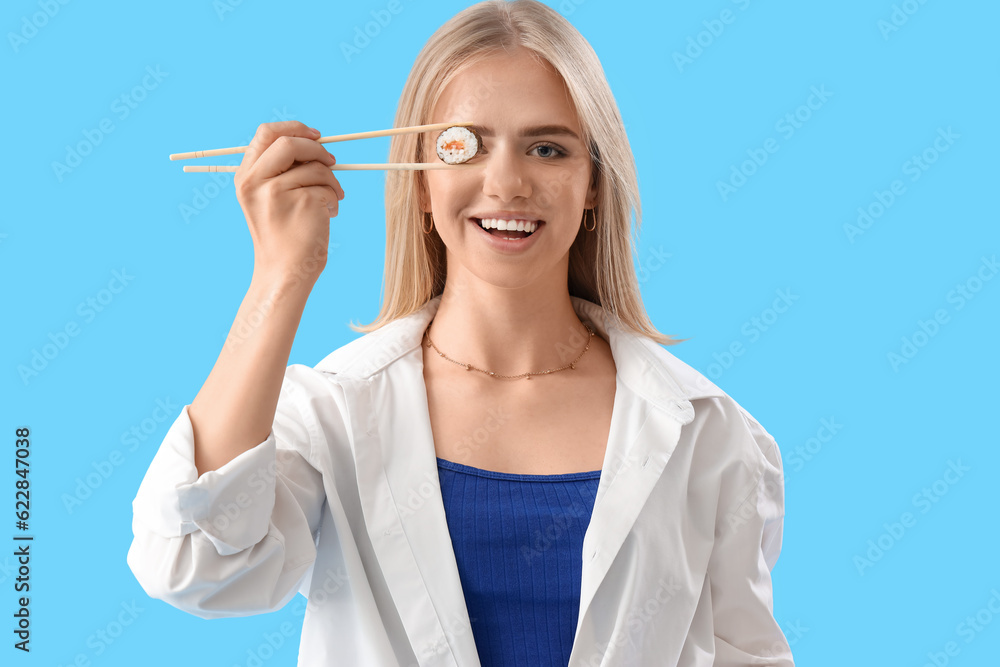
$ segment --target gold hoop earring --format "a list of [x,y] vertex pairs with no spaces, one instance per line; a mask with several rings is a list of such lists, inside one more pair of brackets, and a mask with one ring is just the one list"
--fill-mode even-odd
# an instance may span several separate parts
[[[593,207],[585,210],[583,222],[584,229],[587,231],[594,231],[596,228],[596,213]],[[593,225],[587,228],[586,223],[588,211],[590,213],[593,221]]]
[[434,222],[432,213],[428,213],[425,215],[429,216],[430,222],[430,227],[425,229],[422,222],[422,229],[425,234],[430,234],[433,229]]

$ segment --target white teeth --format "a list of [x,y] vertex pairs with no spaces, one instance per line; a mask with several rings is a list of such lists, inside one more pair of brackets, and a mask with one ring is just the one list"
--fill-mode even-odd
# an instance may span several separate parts
[[513,220],[509,221],[504,219],[482,219],[480,223],[484,229],[513,230],[529,232],[534,232],[537,228],[539,223],[525,220]]

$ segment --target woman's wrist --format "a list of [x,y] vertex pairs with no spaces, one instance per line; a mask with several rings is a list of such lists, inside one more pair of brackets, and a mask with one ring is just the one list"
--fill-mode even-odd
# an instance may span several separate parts
[[271,268],[259,267],[255,265],[251,279],[251,289],[255,289],[260,293],[265,293],[272,299],[282,299],[286,298],[301,299],[308,297],[319,275],[306,271],[301,267],[297,270],[293,268]]

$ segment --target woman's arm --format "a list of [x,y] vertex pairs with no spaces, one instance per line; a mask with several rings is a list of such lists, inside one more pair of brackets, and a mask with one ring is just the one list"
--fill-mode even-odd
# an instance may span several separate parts
[[766,664],[778,667],[793,667],[794,663],[788,642],[773,612],[773,595],[771,574],[781,549],[784,511],[784,485],[781,457],[776,442],[744,409],[732,403],[724,408],[735,431],[731,436],[742,441],[742,450],[754,454],[748,459],[757,461],[755,480],[748,494],[745,487],[733,485],[723,489],[720,495],[715,541],[708,571],[708,582],[711,587],[715,640],[715,666],[720,667],[741,667],[752,664]]
[[316,140],[320,133],[296,121],[260,125],[235,176],[237,196],[244,211],[254,246],[254,270],[250,285],[219,358],[194,401],[184,407],[159,448],[133,502],[133,542],[126,561],[148,594],[201,617],[244,615],[276,610],[291,598],[314,561],[325,493],[322,475],[312,463],[313,439],[321,437],[307,400],[309,376],[301,367],[286,367],[295,334],[311,289],[326,264],[330,218],[336,216],[343,192],[329,168],[336,161]]
[[313,452],[327,445],[308,398],[326,389],[311,368],[295,364],[286,369],[273,422],[265,439],[217,469],[200,474],[195,468],[193,431],[187,405],[171,426],[152,461],[133,502],[133,540],[127,556],[128,565],[147,594],[203,618],[249,615],[277,610],[292,598],[315,560],[317,539],[326,495],[322,473],[316,467]]
[[312,284],[293,275],[270,276],[255,274],[216,363],[188,410],[193,432],[195,465],[199,475],[216,470],[265,439],[271,429],[283,377],[294,339]]
[[336,159],[315,141],[320,133],[296,121],[261,124],[245,154],[234,180],[254,246],[254,269],[250,287],[240,307],[222,353],[189,409],[195,443],[195,461],[199,475],[218,468],[266,438],[274,416],[282,377],[309,293],[326,264],[330,218],[336,215],[344,192],[330,170]]

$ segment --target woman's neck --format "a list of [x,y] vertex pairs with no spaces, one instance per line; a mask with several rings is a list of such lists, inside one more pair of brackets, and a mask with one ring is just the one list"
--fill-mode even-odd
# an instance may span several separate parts
[[447,282],[439,306],[428,332],[435,346],[452,359],[504,375],[513,375],[559,368],[572,362],[586,346],[590,334],[575,312],[565,281],[549,281],[519,288],[497,287],[471,276],[464,276]]

